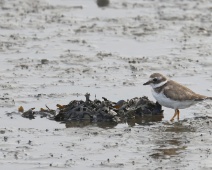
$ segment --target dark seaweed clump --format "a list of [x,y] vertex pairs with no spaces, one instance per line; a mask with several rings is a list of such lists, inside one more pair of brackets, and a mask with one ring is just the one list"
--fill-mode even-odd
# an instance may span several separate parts
[[32,119],[36,117],[36,115],[40,115],[42,117],[47,117],[53,120],[58,121],[64,122],[69,121],[84,120],[88,120],[92,122],[100,122],[104,121],[119,122],[124,120],[133,119],[147,115],[153,116],[158,115],[162,115],[163,111],[161,105],[160,105],[149,100],[146,96],[138,98],[138,97],[132,99],[127,101],[121,100],[117,102],[113,102],[109,100],[104,97],[102,97],[103,100],[96,99],[92,101],[89,93],[85,94],[86,99],[85,101],[81,100],[72,100],[68,105],[63,105],[57,104],[57,109],[55,110],[49,109],[46,105],[47,109],[42,109],[39,111],[34,111],[34,108],[28,110],[28,111],[24,112],[22,107],[19,108],[19,112],[23,112],[22,116],[26,118]]

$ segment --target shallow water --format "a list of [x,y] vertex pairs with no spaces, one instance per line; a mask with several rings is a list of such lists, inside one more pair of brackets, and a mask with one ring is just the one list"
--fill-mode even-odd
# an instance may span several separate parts
[[[75,99],[85,99],[84,94],[88,92],[91,94],[91,99],[105,97],[113,101],[124,100],[145,95],[153,100],[150,87],[142,86],[152,72],[160,72],[181,83],[201,94],[212,96],[211,21],[210,17],[211,13],[210,1],[162,1],[158,0],[148,1],[123,1],[113,0],[107,8],[98,8],[94,1],[80,0],[70,1],[66,0],[36,1],[30,2],[23,0],[1,1],[0,22],[0,61],[1,65],[0,84],[1,96],[0,104],[1,108],[0,121],[0,163],[1,169],[52,169],[52,167],[59,169],[69,168],[74,169],[191,169],[212,169],[211,156],[211,129],[212,125],[211,118],[211,102],[207,101],[181,111],[180,121],[172,123],[168,121],[173,115],[173,110],[164,108],[164,117],[146,117],[117,124],[109,123],[72,122],[65,124],[38,117],[32,120],[24,119],[19,114],[7,117],[6,113],[16,111],[21,104],[25,109],[34,107],[38,110],[46,105],[55,110],[57,104],[66,104]],[[41,59],[47,59],[46,63]]]

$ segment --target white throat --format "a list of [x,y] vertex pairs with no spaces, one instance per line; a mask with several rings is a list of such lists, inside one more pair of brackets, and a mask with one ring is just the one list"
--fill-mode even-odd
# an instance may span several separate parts
[[158,84],[154,84],[152,83],[150,84],[153,89],[156,88],[160,87],[167,83],[169,81],[167,80],[165,81],[164,81]]

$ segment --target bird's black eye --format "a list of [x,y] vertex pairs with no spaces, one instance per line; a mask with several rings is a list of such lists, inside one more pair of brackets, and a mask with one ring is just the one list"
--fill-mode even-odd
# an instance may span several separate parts
[[157,80],[157,78],[155,78],[154,77],[153,82],[156,82]]

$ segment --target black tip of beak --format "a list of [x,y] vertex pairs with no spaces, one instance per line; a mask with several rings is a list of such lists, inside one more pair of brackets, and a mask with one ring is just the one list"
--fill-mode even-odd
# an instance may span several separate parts
[[149,85],[151,83],[149,81],[143,84],[144,85]]

